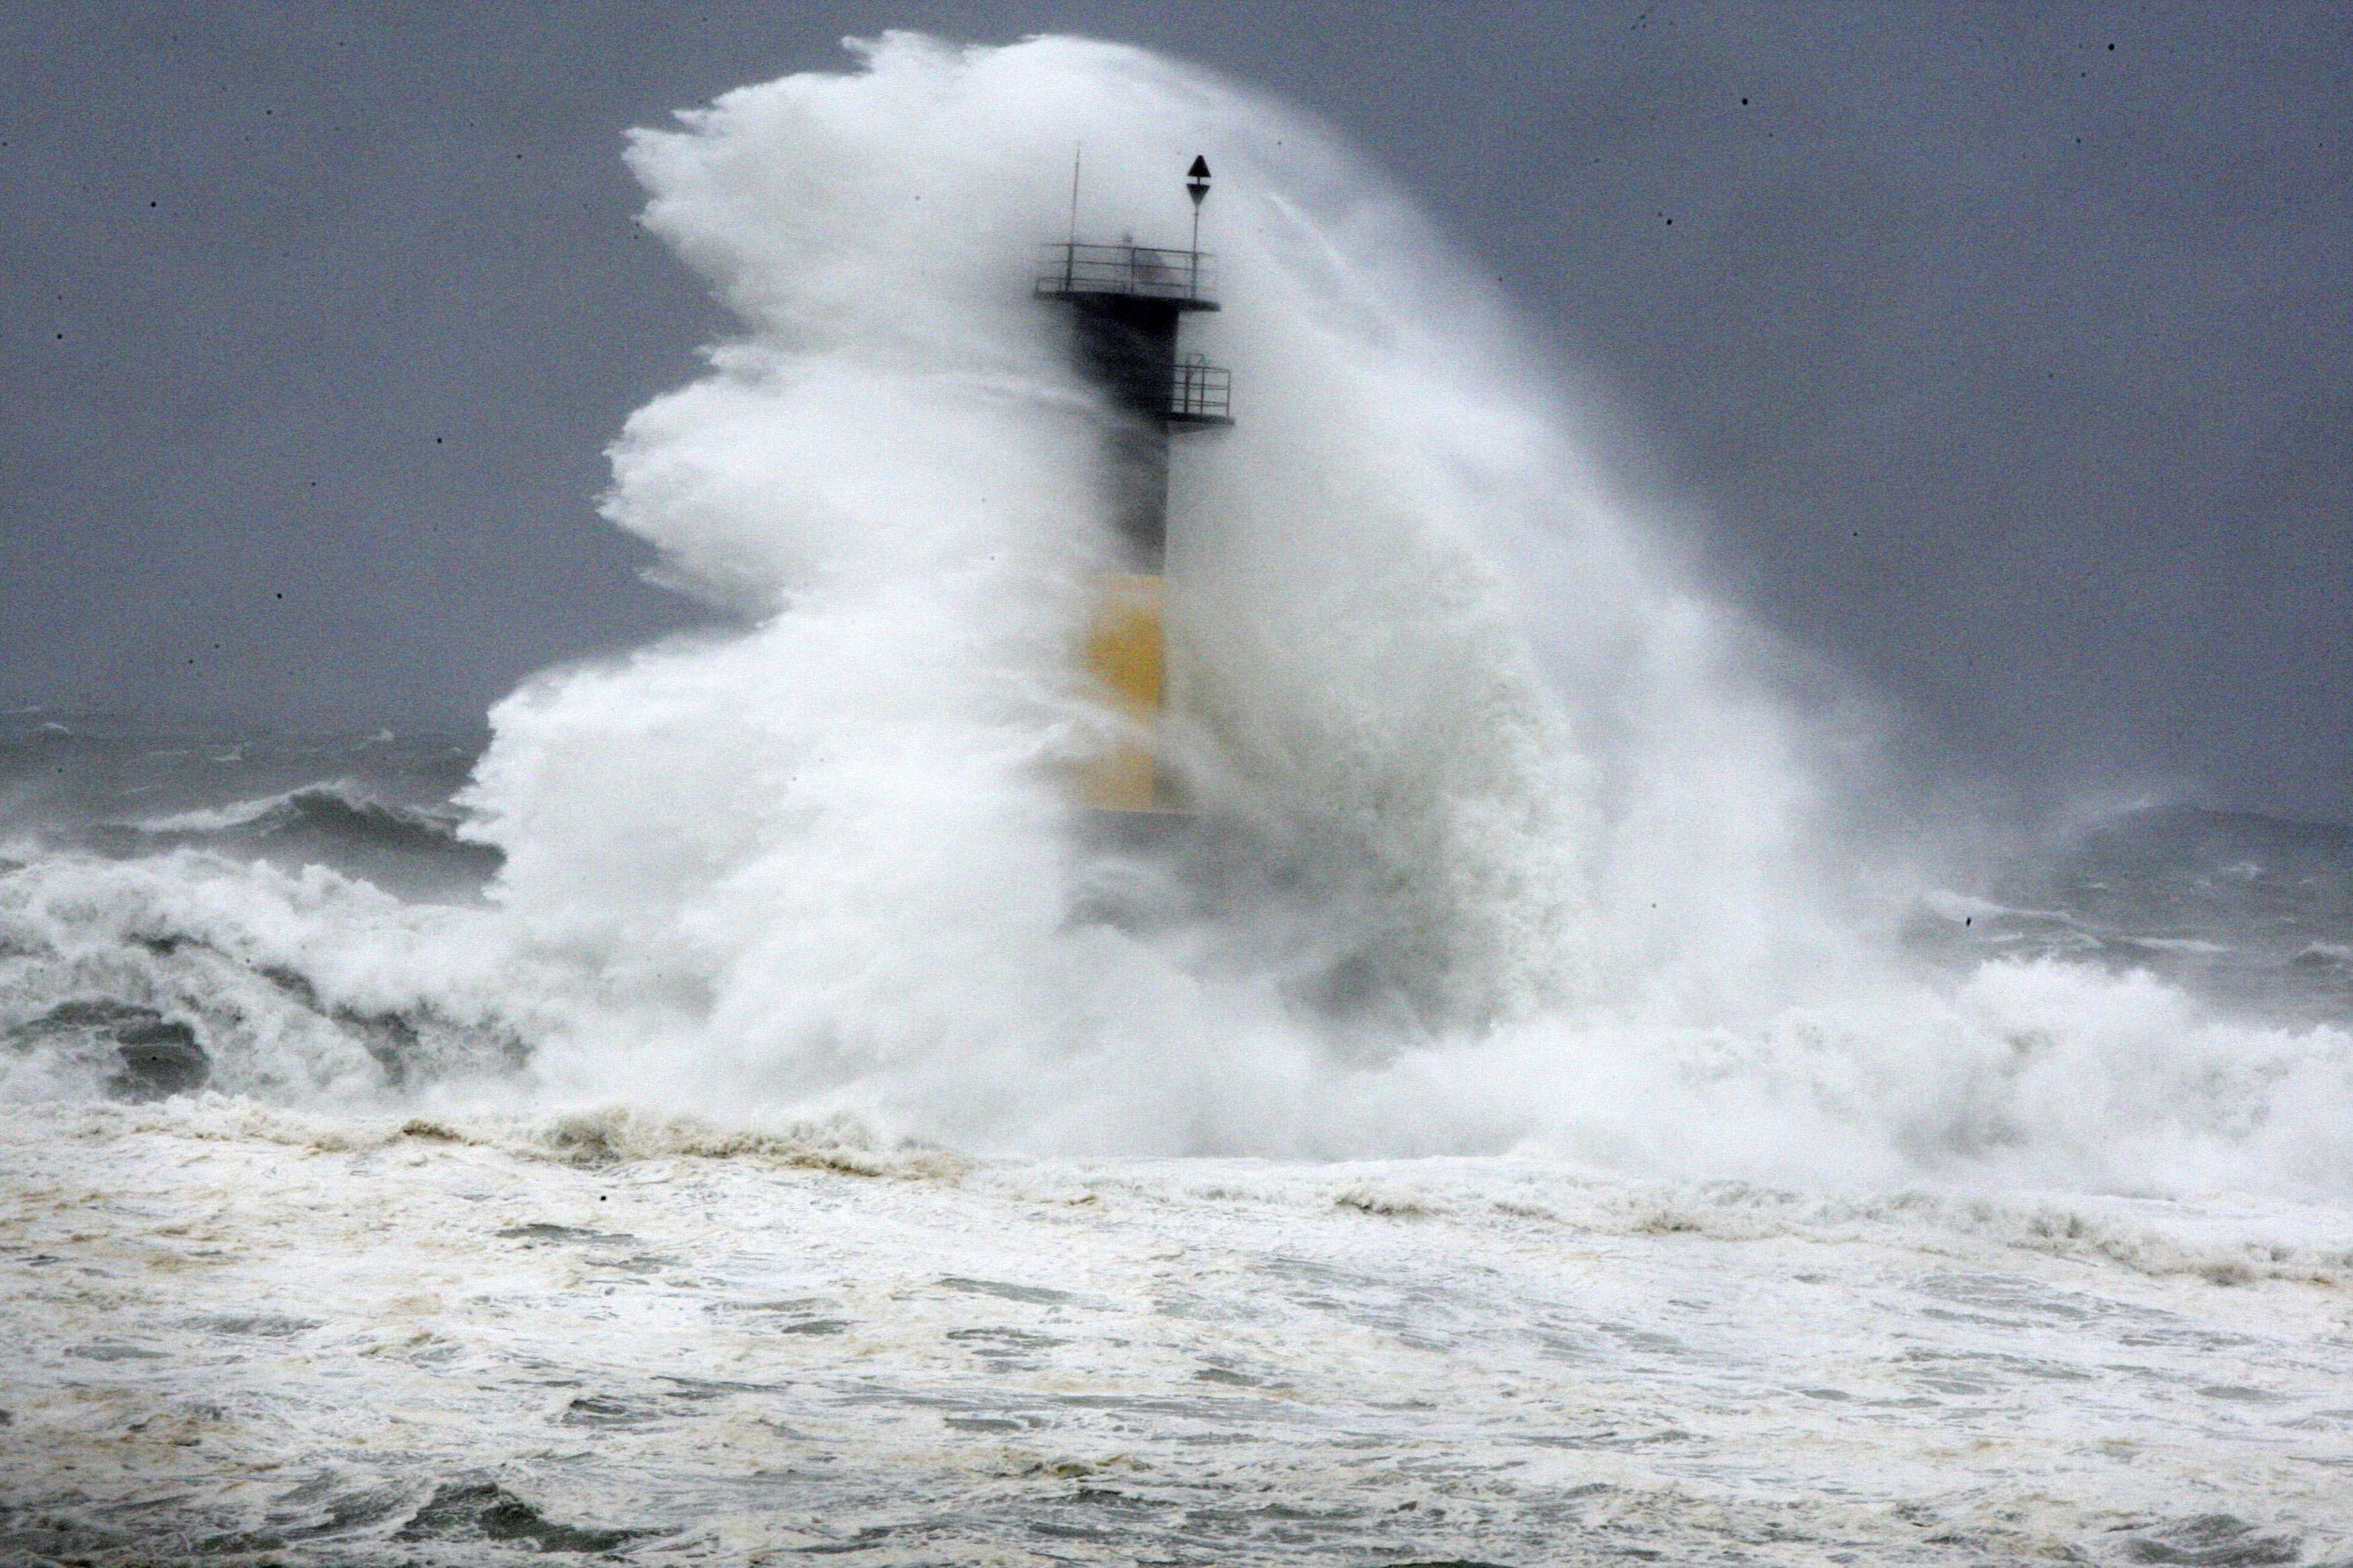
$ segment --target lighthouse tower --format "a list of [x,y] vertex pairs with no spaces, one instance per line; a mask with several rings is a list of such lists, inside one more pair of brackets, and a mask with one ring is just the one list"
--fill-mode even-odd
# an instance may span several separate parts
[[1205,158],[1196,157],[1186,182],[1194,205],[1194,244],[1185,249],[1081,242],[1076,237],[1052,247],[1035,285],[1038,297],[1069,307],[1076,367],[1100,392],[1106,408],[1106,472],[1122,557],[1101,582],[1085,647],[1085,663],[1124,727],[1112,745],[1082,764],[1073,784],[1077,805],[1093,811],[1114,814],[1170,814],[1183,810],[1155,741],[1168,698],[1163,612],[1167,536],[1169,452],[1173,435],[1230,424],[1230,372],[1179,351],[1180,326],[1188,312],[1217,310],[1209,258],[1198,248],[1199,209],[1211,178]]

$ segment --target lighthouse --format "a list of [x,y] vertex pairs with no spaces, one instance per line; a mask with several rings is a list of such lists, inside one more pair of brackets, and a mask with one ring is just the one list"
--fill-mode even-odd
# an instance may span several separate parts
[[1230,425],[1230,372],[1180,351],[1180,328],[1189,313],[1217,310],[1210,257],[1198,248],[1199,215],[1211,178],[1205,157],[1195,158],[1185,183],[1194,208],[1192,244],[1186,249],[1081,242],[1074,227],[1067,242],[1052,245],[1036,282],[1037,297],[1068,308],[1075,367],[1102,397],[1109,509],[1117,534],[1117,559],[1097,584],[1082,650],[1084,665],[1121,724],[1120,734],[1079,766],[1073,781],[1074,802],[1087,811],[1138,820],[1183,811],[1176,785],[1160,757],[1158,738],[1169,699],[1165,624],[1170,448],[1174,436]]

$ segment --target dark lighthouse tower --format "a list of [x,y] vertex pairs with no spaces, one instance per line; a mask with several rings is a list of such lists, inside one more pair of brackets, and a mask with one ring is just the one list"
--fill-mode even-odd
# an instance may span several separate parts
[[1182,809],[1156,753],[1155,736],[1168,698],[1163,616],[1170,440],[1176,433],[1230,424],[1230,373],[1179,352],[1179,329],[1187,313],[1216,310],[1208,258],[1198,247],[1199,209],[1210,184],[1206,159],[1196,157],[1186,182],[1194,205],[1194,241],[1189,249],[1082,243],[1075,237],[1050,248],[1049,263],[1037,280],[1036,294],[1070,307],[1076,366],[1103,397],[1110,509],[1121,539],[1122,561],[1103,580],[1085,649],[1086,663],[1128,730],[1111,748],[1081,768],[1074,791],[1081,806],[1113,813],[1168,813]]

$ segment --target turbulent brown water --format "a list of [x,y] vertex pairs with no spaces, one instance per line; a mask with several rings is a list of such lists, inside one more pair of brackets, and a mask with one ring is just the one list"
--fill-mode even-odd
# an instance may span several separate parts
[[[2172,808],[2112,812],[1973,858],[1867,826],[1905,814],[1841,792],[1817,723],[1740,618],[1673,574],[1639,515],[1593,492],[1556,387],[1471,268],[1324,126],[1166,60],[1062,38],[973,51],[894,36],[850,71],[751,87],[630,145],[650,225],[737,314],[702,377],[630,418],[606,506],[715,617],[704,633],[533,679],[470,737],[168,730],[44,710],[0,723],[0,1555],[36,1561],[498,1562],[551,1552],[694,1563],[838,1553],[872,1562],[2308,1562],[2352,1551],[2353,857],[2345,830]],[[1237,427],[1179,454],[1170,620],[1186,701],[1168,757],[1201,809],[1193,833],[1141,852],[1078,831],[1056,780],[1103,731],[1069,651],[1109,537],[1095,480],[1103,416],[1029,286],[1031,243],[1061,231],[1071,142],[1088,146],[1083,227],[1174,235],[1189,216],[1176,174],[1207,147],[1224,302],[1201,342],[1235,371]]]

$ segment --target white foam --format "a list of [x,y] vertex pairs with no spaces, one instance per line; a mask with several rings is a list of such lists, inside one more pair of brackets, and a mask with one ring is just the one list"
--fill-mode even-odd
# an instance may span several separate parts
[[414,1539],[429,1499],[486,1478],[551,1521],[660,1531],[628,1557],[737,1561],[853,1548],[871,1561],[947,1562],[1165,1558],[1282,1563],[1556,1560],[1564,1539],[1661,1561],[2166,1561],[2228,1529],[2240,1561],[2338,1561],[2353,1541],[2343,1503],[2353,1352],[2343,1333],[2343,1213],[2266,1204],[1983,1202],[1914,1191],[1849,1202],[1746,1185],[1629,1183],[1528,1160],[1418,1161],[1320,1168],[1255,1162],[917,1163],[841,1124],[746,1136],[615,1110],[581,1119],[327,1120],[207,1100],[90,1112],[0,1105],[0,1166],[10,1172],[0,1404],[12,1412],[8,1528],[33,1559],[184,1559],[188,1539],[231,1541],[290,1563],[487,1559],[512,1543]]

